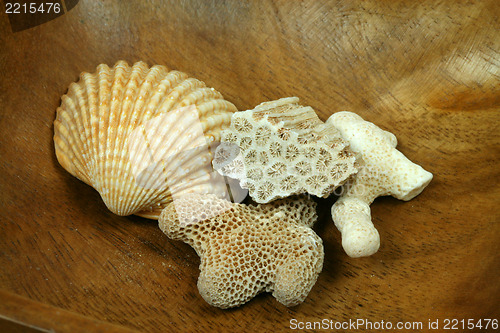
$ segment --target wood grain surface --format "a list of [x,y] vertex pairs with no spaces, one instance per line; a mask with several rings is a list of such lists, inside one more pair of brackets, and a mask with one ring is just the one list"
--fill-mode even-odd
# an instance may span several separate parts
[[[438,320],[442,332],[444,319],[500,319],[500,167],[500,3],[496,1],[225,1],[81,1],[65,14],[43,24],[13,33],[6,13],[0,13],[0,285],[0,324],[7,331],[14,331],[11,320],[48,330],[74,332],[87,319],[89,331],[105,330],[91,325],[97,322],[145,332],[189,331],[289,331],[291,320],[310,322],[326,319],[335,322],[362,319],[378,322],[421,321],[426,332],[429,320]],[[156,222],[137,217],[117,217],[107,210],[96,191],[71,176],[57,163],[53,145],[53,123],[60,98],[82,71],[93,71],[99,63],[113,64],[122,58],[130,63],[140,60],[184,71],[216,88],[242,111],[263,101],[297,95],[303,104],[313,106],[323,120],[335,111],[350,110],[396,134],[401,152],[434,174],[434,180],[422,194],[408,203],[391,198],[378,198],[372,206],[372,216],[381,236],[380,252],[369,258],[353,259],[343,254],[339,236],[328,211],[335,198],[320,200],[320,219],[315,229],[325,243],[325,268],[303,305],[287,309],[265,293],[240,308],[226,311],[211,307],[197,294],[198,258],[190,246],[169,240],[158,228]],[[50,317],[44,321],[36,320],[37,305]]]

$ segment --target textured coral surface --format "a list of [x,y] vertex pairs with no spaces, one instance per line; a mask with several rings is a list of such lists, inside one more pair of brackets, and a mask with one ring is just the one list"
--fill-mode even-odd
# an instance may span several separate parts
[[242,188],[248,188],[250,196],[257,202],[264,203],[295,194],[308,193],[321,197],[327,197],[351,175],[357,171],[354,165],[355,158],[338,132],[333,126],[321,122],[312,108],[298,105],[298,98],[284,98],[279,100],[260,104],[255,109],[233,114],[230,127],[223,131],[221,135],[222,144],[217,148],[213,162],[214,168],[222,174],[240,180]]
[[317,219],[315,202],[304,197],[289,198],[264,205],[251,206],[240,204],[234,204],[211,195],[205,196],[194,194],[168,205],[160,216],[159,223],[160,227],[170,238],[184,241],[193,247],[201,258],[198,288],[201,295],[209,304],[222,308],[236,307],[247,302],[259,293],[264,291],[271,292],[276,299],[288,307],[303,302],[316,281],[323,264],[323,242],[310,228]]
[[368,256],[378,251],[380,244],[379,234],[371,220],[370,204],[379,196],[390,195],[401,200],[409,200],[420,194],[433,178],[432,174],[410,160],[396,149],[398,139],[391,133],[383,130],[374,124],[363,119],[355,113],[343,111],[334,114],[326,121],[338,129],[350,144],[351,149],[357,153],[360,158],[360,171],[349,182],[346,187],[347,189],[332,207],[332,217],[337,227],[342,234],[342,245],[347,254],[352,257]]

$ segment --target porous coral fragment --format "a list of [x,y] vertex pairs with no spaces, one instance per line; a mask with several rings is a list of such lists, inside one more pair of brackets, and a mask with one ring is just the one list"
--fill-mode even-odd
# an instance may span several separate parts
[[203,298],[211,305],[222,308],[236,307],[247,302],[260,292],[272,292],[274,297],[286,306],[294,306],[304,301],[322,269],[324,255],[322,241],[311,228],[317,218],[314,201],[304,197],[288,198],[265,205],[252,206],[232,203],[212,195],[204,196],[193,194],[178,200],[166,207],[159,218],[159,227],[170,238],[184,241],[193,247],[201,259],[198,289]]
[[[352,112],[339,112],[332,115],[327,121],[338,129],[342,135],[349,143],[352,150],[360,155],[360,171],[345,186],[346,190],[332,207],[332,216],[335,223],[342,235],[342,245],[347,254],[352,257],[369,256],[378,250],[380,243],[379,235],[372,222],[369,205],[379,196],[390,195],[398,199],[407,201],[420,194],[432,179],[433,175],[425,170],[420,166],[412,162],[396,149],[397,139],[392,133],[383,130]],[[339,165],[338,169],[345,166]]]
[[[235,113],[232,117],[231,126],[221,133],[222,143],[217,149],[213,163],[214,168],[223,175],[238,179],[242,188],[248,188],[250,196],[257,202],[266,203],[276,199],[306,192],[321,197],[327,197],[350,176],[356,172],[355,159],[337,130],[331,125],[322,122],[311,107],[298,106],[298,98],[290,97],[275,101],[262,103],[252,110]],[[255,177],[255,169],[262,170],[263,177]],[[343,164],[346,168],[337,168],[339,164]]]

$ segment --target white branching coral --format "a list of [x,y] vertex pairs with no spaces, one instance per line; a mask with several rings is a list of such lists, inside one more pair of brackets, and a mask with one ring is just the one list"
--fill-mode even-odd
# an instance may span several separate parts
[[211,305],[222,308],[236,307],[245,303],[262,291],[271,292],[278,301],[287,306],[294,306],[304,301],[322,269],[324,254],[322,241],[311,228],[317,218],[315,202],[305,197],[288,198],[264,205],[251,206],[240,204],[235,204],[212,195],[203,195],[193,194],[175,201],[164,209],[159,218],[159,227],[170,238],[184,241],[193,247],[201,259],[198,286],[201,296]]
[[348,146],[334,126],[322,122],[311,107],[299,106],[297,97],[292,97],[263,103],[252,110],[234,113],[230,127],[221,133],[221,145],[217,148],[213,162],[214,168],[223,175],[238,179],[242,188],[248,188],[250,196],[258,203],[266,203],[276,199],[306,192],[321,197],[327,197],[350,176],[356,172],[355,159]]
[[335,223],[342,235],[342,245],[347,254],[352,257],[359,257],[368,256],[378,251],[380,243],[379,234],[372,223],[369,205],[379,196],[390,195],[398,199],[407,201],[420,194],[434,176],[420,166],[412,162],[396,149],[397,139],[392,133],[383,130],[352,112],[339,112],[334,114],[327,120],[327,124],[335,126],[349,143],[352,150],[359,154],[360,171],[345,186],[345,191],[332,208],[332,216]]

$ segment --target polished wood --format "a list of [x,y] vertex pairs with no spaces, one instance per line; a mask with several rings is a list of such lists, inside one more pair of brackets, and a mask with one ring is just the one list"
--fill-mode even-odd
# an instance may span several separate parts
[[32,300],[0,289],[0,330],[3,332],[72,332],[76,333],[97,332],[120,333],[128,333],[139,332],[120,326],[114,325],[91,318],[83,316],[79,314]]
[[[429,320],[459,319],[500,319],[500,211],[499,207],[500,117],[500,4],[497,0],[473,1],[222,1],[94,1],[86,0],[58,18],[29,29],[13,32],[6,14],[0,14],[0,299],[0,316],[38,327],[32,304],[44,304],[56,312],[45,310],[47,323],[65,323],[67,331],[95,321],[145,332],[168,331],[288,331],[292,319],[303,321],[366,319],[375,322],[422,321],[426,332]],[[352,259],[345,255],[328,211],[335,198],[319,200],[321,217],[315,228],[325,244],[324,270],[303,305],[287,309],[265,293],[240,308],[225,311],[208,306],[199,295],[196,287],[199,259],[191,248],[180,242],[171,241],[158,230],[157,222],[137,217],[118,217],[108,211],[95,191],[66,172],[56,161],[52,138],[56,108],[70,83],[83,71],[93,71],[99,63],[113,64],[120,59],[166,65],[197,77],[218,90],[242,111],[264,101],[297,95],[303,104],[313,106],[323,120],[337,110],[351,110],[397,135],[401,152],[434,174],[434,180],[422,194],[408,203],[391,198],[378,198],[372,206],[372,216],[382,238],[380,252],[368,258]],[[27,305],[12,308],[12,294]]]

